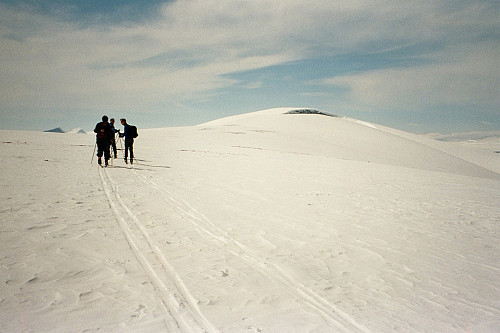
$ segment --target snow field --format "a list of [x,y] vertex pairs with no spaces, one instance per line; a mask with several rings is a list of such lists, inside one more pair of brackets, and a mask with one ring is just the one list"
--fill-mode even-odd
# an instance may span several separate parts
[[[0,274],[2,286],[0,294],[0,330],[6,332],[29,331],[60,331],[89,329],[120,330],[122,322],[138,322],[150,319],[149,326],[154,329],[159,310],[154,291],[135,260],[105,201],[100,182],[96,182],[96,168],[90,166],[93,142],[90,136],[26,132],[1,132],[3,166],[1,180],[1,245]],[[148,307],[148,314],[144,314],[144,306]]]
[[487,149],[471,150],[455,143],[440,142],[353,120],[315,115],[283,115],[285,108],[223,119],[196,127],[142,130],[135,144],[137,163],[131,166],[118,159],[112,168],[102,169],[90,165],[93,135],[2,132],[2,157],[23,163],[7,163],[2,176],[2,257],[0,263],[2,280],[0,329],[7,330],[79,330],[129,331],[316,332],[332,331],[355,332],[407,331],[430,332],[496,331],[500,326],[500,289],[496,278],[500,269],[498,198],[499,194],[498,155]]

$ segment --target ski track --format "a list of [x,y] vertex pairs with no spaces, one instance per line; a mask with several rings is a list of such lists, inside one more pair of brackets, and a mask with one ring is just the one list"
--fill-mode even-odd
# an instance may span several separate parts
[[[137,259],[154,287],[164,306],[164,309],[170,318],[166,319],[169,331],[200,332],[218,332],[211,322],[202,314],[197,304],[197,300],[192,296],[172,266],[167,260],[147,232],[139,220],[123,202],[111,178],[105,169],[99,167],[99,174],[103,188],[108,200],[110,207],[116,218],[119,226]],[[125,210],[125,214],[120,212]]]
[[189,218],[187,219],[197,230],[206,234],[224,246],[219,248],[238,258],[257,270],[271,280],[275,281],[282,285],[289,294],[299,298],[307,306],[317,312],[321,313],[324,319],[328,320],[336,327],[346,332],[370,332],[366,327],[356,322],[356,320],[333,304],[299,282],[292,276],[276,265],[266,262],[262,262],[260,257],[242,244],[227,235],[210,221],[206,216],[199,212],[184,200],[175,199],[171,193],[135,170],[132,171],[144,182],[161,193],[164,199],[180,213]]

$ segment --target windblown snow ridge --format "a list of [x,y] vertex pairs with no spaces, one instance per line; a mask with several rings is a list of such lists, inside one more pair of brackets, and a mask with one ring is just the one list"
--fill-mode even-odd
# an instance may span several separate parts
[[284,113],[285,114],[314,114],[323,115],[331,117],[342,117],[339,115],[315,109],[294,109]]

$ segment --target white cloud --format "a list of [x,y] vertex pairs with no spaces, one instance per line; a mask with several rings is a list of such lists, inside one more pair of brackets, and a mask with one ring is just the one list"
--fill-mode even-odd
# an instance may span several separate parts
[[[488,109],[497,110],[500,103],[498,84],[500,76],[500,48],[492,48],[488,45],[476,45],[474,49],[453,50],[455,59],[437,59],[431,64],[413,68],[395,69],[387,69],[331,78],[322,82],[326,84],[347,89],[347,102],[353,107],[377,110],[383,109],[404,110],[420,110],[441,105],[482,107]],[[447,50],[440,56],[449,58],[446,54],[451,50]]]
[[[36,19],[38,29],[14,27],[13,31],[7,31],[1,41],[0,94],[2,108],[15,107],[85,107],[90,108],[140,106],[151,104],[181,95],[204,92],[231,85],[233,81],[223,77],[224,74],[274,65],[294,59],[287,51],[276,51],[268,49],[256,53],[247,38],[251,29],[238,23],[232,28],[217,21],[217,13],[207,14],[204,3],[179,2],[163,8],[164,16],[158,21],[140,26],[90,27],[82,29],[72,23],[56,22],[42,16],[24,12],[18,13],[0,7],[0,18],[9,17],[9,26],[14,25],[13,21],[29,22]],[[179,59],[166,59],[161,63],[152,63],[148,59],[164,54],[179,52],[188,56],[193,64],[189,66],[175,66]],[[235,12],[226,13],[226,17],[238,21],[241,10],[235,7]],[[11,38],[14,34],[20,35],[19,39]],[[215,5],[214,10],[224,9]]]
[[[443,43],[441,55],[446,55],[454,45],[470,47],[470,40],[498,26],[496,15],[486,3],[474,2],[464,5],[457,1],[431,2],[401,1],[314,1],[292,0],[288,1],[198,0],[181,0],[162,5],[159,17],[141,24],[85,27],[66,21],[60,21],[27,10],[19,11],[0,5],[0,109],[14,108],[151,108],[168,100],[179,102],[188,97],[193,98],[236,83],[225,74],[265,67],[314,56],[333,57],[338,54],[351,53],[380,52],[393,48],[422,43]],[[408,69],[391,69],[334,78],[327,83],[350,88],[352,99],[363,101],[367,105],[409,105],[428,100],[471,102],[477,98],[499,103],[491,90],[499,71],[491,71],[492,66],[500,67],[490,56],[498,56],[497,49],[491,54],[465,52],[448,60],[438,57],[438,64]]]
[[245,84],[242,85],[243,88],[248,89],[255,89],[262,88],[263,86],[263,81],[252,81],[254,82],[249,82]]

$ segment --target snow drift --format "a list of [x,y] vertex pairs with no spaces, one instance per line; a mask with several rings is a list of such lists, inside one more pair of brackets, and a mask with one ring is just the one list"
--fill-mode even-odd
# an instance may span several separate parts
[[500,270],[500,242],[498,200],[500,193],[498,147],[477,149],[453,143],[437,141],[348,118],[301,111],[313,109],[282,108],[231,117],[192,127],[143,130],[135,145],[137,162],[132,166],[117,160],[106,170],[90,164],[94,135],[67,135],[63,141],[55,134],[0,131],[4,164],[0,180],[2,187],[0,281],[0,329],[4,331],[91,330],[116,331],[179,331],[360,332],[401,331],[435,332],[496,331],[500,328],[500,290],[497,277]]

